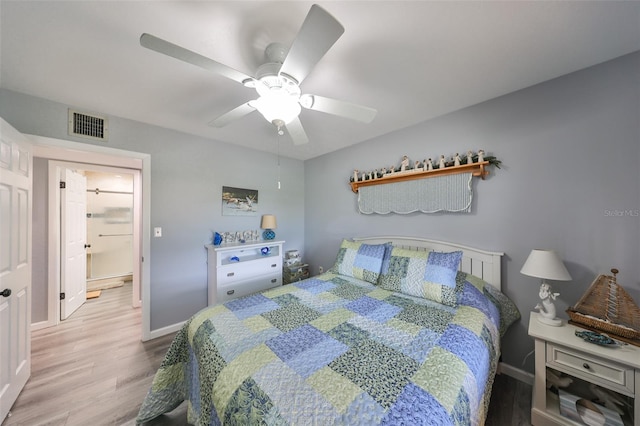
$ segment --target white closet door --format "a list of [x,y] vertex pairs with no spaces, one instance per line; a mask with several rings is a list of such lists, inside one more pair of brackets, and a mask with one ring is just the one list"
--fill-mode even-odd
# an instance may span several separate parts
[[5,419],[10,409],[29,378],[31,366],[31,278],[32,174],[32,147],[28,139],[0,118],[0,423]]

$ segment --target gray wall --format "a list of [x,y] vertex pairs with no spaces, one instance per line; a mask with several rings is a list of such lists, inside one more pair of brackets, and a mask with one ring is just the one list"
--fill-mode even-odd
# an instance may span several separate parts
[[[151,227],[163,227],[163,237],[151,239],[151,330],[163,328],[185,320],[206,305],[207,297],[206,243],[210,242],[212,231],[239,231],[259,228],[261,217],[233,217],[221,215],[221,190],[223,185],[255,189],[259,191],[259,213],[274,213],[278,220],[277,238],[285,240],[285,249],[304,249],[304,168],[303,161],[281,158],[281,189],[277,190],[277,156],[116,117],[109,117],[109,136],[108,147],[151,154]],[[6,90],[0,90],[0,115],[21,132],[78,142],[93,143],[67,135],[67,110],[70,106]],[[34,318],[39,318],[46,294],[33,294]],[[39,291],[47,286],[39,276],[33,292]],[[46,243],[43,239],[34,244],[34,253],[39,253]],[[38,198],[45,195],[33,192]]]
[[[563,319],[565,307],[574,305],[599,273],[608,273],[613,266],[620,270],[619,281],[632,295],[636,301],[640,301],[640,170],[638,163],[640,156],[640,53],[636,53],[486,102],[305,162],[306,189],[305,210],[305,255],[315,272],[320,264],[326,269],[333,264],[337,248],[343,237],[375,235],[409,235],[456,242],[485,249],[506,252],[503,263],[503,290],[519,307],[524,319],[512,327],[503,342],[503,361],[520,368],[526,355],[534,347],[527,334],[529,313],[537,303],[539,280],[519,274],[519,270],[532,248],[554,248],[564,260],[573,281],[553,283],[555,291],[561,293],[558,305]],[[402,156],[407,155],[413,160],[481,149],[503,160],[503,169],[491,168],[491,175],[485,180],[474,179],[472,213],[466,214],[361,215],[357,211],[357,195],[351,192],[348,182],[353,169],[368,170],[399,163]],[[523,367],[533,372],[533,356]]]

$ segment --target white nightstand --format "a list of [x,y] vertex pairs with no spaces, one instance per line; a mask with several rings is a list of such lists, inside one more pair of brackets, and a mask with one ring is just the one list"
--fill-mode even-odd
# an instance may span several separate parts
[[537,319],[538,313],[531,312],[528,334],[535,338],[535,379],[533,393],[531,420],[534,426],[559,425],[577,425],[581,424],[560,415],[558,397],[546,389],[546,373],[547,367],[571,376],[577,382],[583,381],[611,390],[631,398],[634,422],[627,421],[625,425],[640,426],[640,359],[640,348],[632,345],[609,347],[588,343],[575,335],[575,330],[584,330],[566,323],[558,328],[540,323]]

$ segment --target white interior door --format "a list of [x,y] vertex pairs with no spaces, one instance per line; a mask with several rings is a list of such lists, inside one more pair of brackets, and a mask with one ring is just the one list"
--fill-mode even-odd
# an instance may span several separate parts
[[61,320],[66,319],[86,301],[86,202],[87,196],[86,192],[87,186],[85,176],[70,169],[64,169],[62,173],[61,198],[61,303]]
[[17,397],[29,378],[31,369],[31,240],[32,206],[32,146],[25,137],[0,118],[0,353],[0,423],[4,420]]

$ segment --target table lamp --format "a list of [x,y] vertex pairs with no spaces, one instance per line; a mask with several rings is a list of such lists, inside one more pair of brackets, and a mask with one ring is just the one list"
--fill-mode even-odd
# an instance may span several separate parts
[[571,277],[562,261],[553,250],[545,250],[533,249],[529,255],[520,272],[525,275],[540,278],[542,279],[539,292],[539,296],[541,300],[535,307],[539,312],[538,320],[542,323],[553,326],[561,326],[563,321],[556,317],[556,308],[553,302],[560,293],[553,293],[550,285],[544,280],[549,280],[570,281]]
[[261,228],[265,230],[262,235],[264,240],[271,240],[275,238],[275,232],[272,230],[277,228],[276,218],[275,215],[267,214],[262,216],[261,223]]

